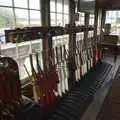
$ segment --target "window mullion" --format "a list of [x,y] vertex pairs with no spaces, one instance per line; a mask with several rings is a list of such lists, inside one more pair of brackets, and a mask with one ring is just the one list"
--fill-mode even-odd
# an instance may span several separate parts
[[57,27],[57,0],[55,0],[55,23]]
[[62,23],[64,27],[64,0],[62,0]]
[[29,0],[27,0],[28,6],[28,25],[30,26],[31,25],[30,22],[30,4]]
[[12,4],[13,8],[12,7],[13,11],[14,23],[14,27],[16,27],[16,20],[15,7],[14,0],[12,0]]
[[[40,14],[40,26],[41,24],[41,10],[40,6],[42,5],[39,6]],[[41,4],[41,1],[42,0],[39,0],[39,4]]]

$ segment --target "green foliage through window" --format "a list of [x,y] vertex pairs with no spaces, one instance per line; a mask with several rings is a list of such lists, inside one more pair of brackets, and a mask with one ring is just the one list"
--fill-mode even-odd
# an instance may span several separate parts
[[14,19],[12,14],[11,11],[8,10],[10,9],[0,8],[0,28],[12,28],[14,25]]

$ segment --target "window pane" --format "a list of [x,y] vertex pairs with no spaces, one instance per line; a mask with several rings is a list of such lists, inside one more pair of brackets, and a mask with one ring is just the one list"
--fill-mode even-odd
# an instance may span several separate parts
[[84,17],[80,17],[80,25],[84,25],[85,24]]
[[88,38],[90,38],[94,36],[94,32],[93,31],[89,31],[88,34]]
[[76,22],[76,25],[84,25],[85,23],[84,24],[85,14],[82,12],[80,12],[79,15],[79,21]]
[[64,13],[69,13],[69,0],[64,0]]
[[19,9],[15,9],[16,19],[16,26],[19,27],[23,27],[28,26],[28,10]]
[[11,6],[12,6],[12,0],[0,0],[0,5]]
[[84,39],[84,32],[80,32],[82,33],[76,33],[76,40],[79,41]]
[[57,12],[62,12],[62,0],[57,0]]
[[81,18],[81,25],[85,25],[85,19],[83,18]]
[[52,13],[50,14],[51,18],[51,26],[56,26],[56,16],[55,15],[57,14],[54,13]]
[[83,40],[84,38],[84,32],[81,32],[80,35],[80,40]]
[[55,47],[58,46],[62,45],[63,41],[63,36],[57,36],[56,39],[57,40],[53,42],[55,43],[53,43]]
[[27,0],[14,0],[15,7],[19,7],[26,8],[28,7]]
[[79,33],[76,33],[76,41],[79,41],[80,40],[80,36]]
[[40,0],[29,0],[30,6],[30,8],[35,9],[40,9]]
[[14,23],[13,12],[11,8],[6,8],[0,7],[0,41],[1,43],[5,43],[5,35],[4,30],[13,28],[14,27]]
[[41,25],[40,12],[41,11],[35,11],[31,10],[30,13],[30,23],[32,26],[36,26],[39,25],[40,26]]
[[104,23],[110,23],[111,25],[111,34],[115,35],[119,35],[120,33],[119,34],[120,29],[119,31],[120,26],[119,22],[120,24],[120,11],[106,11],[106,22]]
[[0,28],[12,28],[14,25],[14,21],[12,8],[2,8],[1,6],[0,11]]
[[101,17],[102,19],[101,13],[98,17],[98,26],[97,35],[100,35],[101,21]]
[[51,0],[50,3],[50,10],[51,12],[55,12],[56,11],[55,8],[55,0]]
[[57,26],[63,26],[63,18],[62,20],[63,16],[62,14],[57,14]]
[[89,25],[94,25],[94,15],[92,14],[90,14]]
[[64,25],[67,24],[69,24],[69,15],[64,15]]

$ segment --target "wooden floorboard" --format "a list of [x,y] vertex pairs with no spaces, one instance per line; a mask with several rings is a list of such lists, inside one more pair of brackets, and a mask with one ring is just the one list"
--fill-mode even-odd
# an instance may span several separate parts
[[[112,84],[116,78],[117,79],[120,75],[120,70],[117,74],[117,77],[116,74],[117,70],[118,72],[118,68],[120,64],[120,56],[118,56],[116,61],[114,61],[114,56],[112,55],[107,55],[109,56],[105,56],[103,60],[104,61],[112,65],[113,65],[113,70],[112,70],[114,74],[113,75],[113,80],[111,81],[107,81],[96,94],[95,97],[94,101],[92,103],[88,108],[84,114],[82,119],[80,120],[96,120],[97,116],[101,114],[99,114],[100,112],[100,110],[101,112],[103,107],[104,102],[106,99],[106,97],[110,91],[109,91],[112,85]],[[105,119],[107,120],[108,120],[110,119]],[[104,120],[104,119],[100,119],[103,120]],[[113,120],[115,120],[114,118]],[[120,89],[120,86],[119,87]]]
[[97,120],[120,120],[120,66],[119,69],[116,76],[115,75],[115,80],[114,80],[110,89],[107,95],[107,97],[106,97],[102,107],[99,114],[97,118]]

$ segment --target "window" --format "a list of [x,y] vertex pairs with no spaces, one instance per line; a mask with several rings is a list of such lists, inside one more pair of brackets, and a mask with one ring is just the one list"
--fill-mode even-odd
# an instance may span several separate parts
[[63,14],[57,14],[57,26],[63,26]]
[[94,23],[94,14],[90,14],[89,19],[89,25],[92,25],[93,27]]
[[100,35],[101,25],[102,16],[101,11],[99,11],[98,16],[98,22],[97,31],[97,35]]
[[27,2],[29,1],[25,0],[14,0],[14,5],[15,7],[26,8],[28,7],[28,3]]
[[56,10],[56,5],[55,0],[51,0],[50,3],[50,10],[51,12],[55,12]]
[[63,11],[63,1],[61,0],[57,0],[57,11],[58,13],[62,13]]
[[119,35],[120,33],[120,29],[119,31],[120,27],[120,11],[107,11],[106,14],[106,21],[105,22],[106,24],[109,23],[111,24],[111,34]]
[[69,0],[50,0],[50,10],[51,22],[51,26],[63,26],[64,28],[65,24],[68,24],[69,22]]
[[14,19],[13,15],[12,8],[4,8],[0,7],[0,29],[7,28],[12,28],[14,24]]
[[80,25],[85,25],[85,13],[80,13],[80,19],[79,17],[80,23]]
[[28,20],[29,22],[28,17],[28,10],[20,9],[15,9],[16,21],[16,27],[23,27],[28,26],[29,23]]
[[39,11],[31,10],[30,11],[30,25],[33,26],[40,26],[41,24],[40,12]]
[[[41,19],[40,14],[41,16],[40,7],[40,0],[33,0],[35,1],[31,0],[0,0],[0,29],[7,29],[17,27],[22,27],[38,25],[39,27],[41,24]],[[11,19],[8,19],[9,18]]]
[[1,43],[5,43],[5,36],[4,31],[5,29],[9,29],[14,27],[14,17],[12,9],[13,8],[9,8],[5,7],[7,8],[0,7],[0,41]]
[[64,15],[64,26],[69,23],[69,16],[68,15]]
[[84,39],[84,32],[79,32],[81,33],[76,33],[76,41],[79,41]]
[[12,6],[12,0],[0,0],[0,5],[7,6]]
[[80,20],[76,21],[76,25],[78,26],[83,25],[85,25],[85,13],[81,12],[79,12],[79,19]]
[[94,35],[94,31],[88,31],[88,38],[92,38]]
[[51,15],[51,19],[50,19],[52,27],[53,26],[55,26],[57,21],[56,18],[56,14],[54,13],[49,14]]
[[[40,0],[29,0],[29,8],[32,9],[36,9],[40,10]],[[33,1],[34,1],[34,2],[33,3]]]
[[69,14],[69,0],[64,0],[64,13]]

